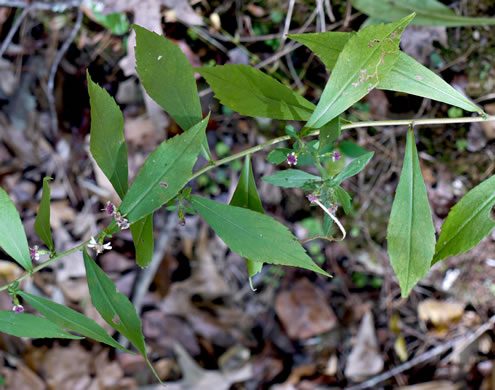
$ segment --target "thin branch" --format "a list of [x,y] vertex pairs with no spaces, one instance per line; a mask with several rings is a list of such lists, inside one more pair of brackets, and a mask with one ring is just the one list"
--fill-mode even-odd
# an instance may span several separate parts
[[492,316],[487,323],[479,327],[476,331],[449,341],[434,348],[416,357],[411,360],[391,369],[388,371],[370,379],[357,385],[347,387],[346,390],[363,390],[371,388],[375,388],[381,383],[397,375],[448,351],[451,348],[455,347],[463,342],[472,342],[485,332],[493,328],[495,321],[495,316]]
[[0,48],[0,58],[2,57],[4,53],[7,49],[11,42],[15,34],[19,28],[23,21],[27,15],[32,9],[33,8],[29,6],[25,8],[24,8],[22,12],[13,25],[7,35]]
[[[353,123],[342,126],[342,130],[365,127],[398,126],[405,126],[412,125],[416,126],[427,125],[436,125],[460,123],[468,123],[490,121],[495,121],[495,116],[487,116],[485,120],[483,117],[442,118],[426,119],[389,120],[391,121],[372,121]],[[275,138],[264,143],[245,150],[236,154],[217,161],[209,165],[204,167],[193,174],[189,180],[192,180],[214,168],[259,151],[273,145],[289,140],[290,136],[287,135]],[[315,136],[319,135],[319,130],[316,130],[307,135],[310,136]]]
[[38,1],[34,2],[21,1],[13,0],[0,0],[0,7],[23,8],[29,8],[32,10],[42,10],[62,13],[68,9],[78,7],[82,4],[80,0],[72,0],[56,2],[51,3]]
[[290,0],[290,1],[285,21],[279,49],[283,49],[287,38],[287,34],[289,30],[293,12],[295,1],[296,0]]
[[73,27],[71,32],[57,53],[53,61],[51,66],[47,83],[47,95],[48,103],[50,108],[51,126],[52,134],[55,135],[58,131],[58,121],[55,104],[55,99],[53,91],[54,87],[55,78],[58,67],[63,57],[67,51],[81,27],[82,22],[83,18],[83,13],[82,8],[78,8],[78,12],[76,21]]

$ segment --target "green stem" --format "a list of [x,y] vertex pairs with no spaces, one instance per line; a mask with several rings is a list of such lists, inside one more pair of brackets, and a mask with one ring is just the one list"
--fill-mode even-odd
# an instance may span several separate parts
[[[364,127],[397,126],[409,125],[410,126],[433,125],[465,123],[489,121],[495,121],[495,116],[487,116],[486,118],[480,117],[471,117],[435,119],[400,120],[378,121],[372,121],[353,123],[342,126],[342,130]],[[270,146],[289,140],[291,136],[285,135],[271,140],[215,162],[202,168],[193,174],[188,181],[190,181],[214,168],[228,163],[235,160],[264,149]],[[51,258],[45,262],[33,268],[33,270],[24,274],[12,282],[0,287],[0,291],[6,290],[10,286],[25,279],[35,273],[39,271],[61,258],[84,248],[89,242],[89,240],[73,248],[57,255]],[[307,136],[315,136],[319,134],[319,129],[307,134]],[[94,237],[97,240],[101,234],[106,235],[105,229]]]
[[[487,116],[486,119],[482,117],[443,118],[427,119],[422,119],[410,120],[412,119],[400,120],[370,121],[346,124],[341,126],[342,130],[365,127],[398,126],[412,125],[413,126],[452,124],[491,121],[495,121],[495,116]],[[264,143],[245,150],[241,152],[217,161],[209,165],[204,167],[193,174],[189,180],[190,181],[214,168],[259,151],[267,147],[289,140],[290,136],[287,135],[272,139]],[[319,130],[312,131],[305,136],[315,136],[319,134]]]

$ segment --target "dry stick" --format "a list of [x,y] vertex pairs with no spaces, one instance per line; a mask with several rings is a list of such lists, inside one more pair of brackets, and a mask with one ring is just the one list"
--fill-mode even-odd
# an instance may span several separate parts
[[295,2],[295,0],[290,0],[288,10],[285,21],[280,45],[279,50],[282,50],[284,48],[287,37],[287,34],[289,30]]
[[493,328],[495,321],[495,316],[492,316],[487,323],[479,327],[476,331],[449,341],[445,344],[440,345],[416,357],[409,361],[371,379],[356,385],[346,388],[346,390],[363,390],[374,387],[383,382],[397,375],[433,358],[443,353],[462,342],[467,342],[465,343],[473,342],[485,332]]
[[21,14],[17,19],[14,24],[11,28],[7,36],[2,44],[0,48],[0,59],[10,44],[15,34],[19,28],[23,21],[27,15],[32,9],[33,8],[29,6],[25,8],[24,8]]
[[55,57],[51,66],[47,84],[47,97],[50,110],[51,128],[53,136],[57,134],[58,130],[58,121],[55,104],[55,99],[53,91],[54,87],[54,83],[56,72],[61,61],[66,52],[71,44],[75,38],[81,27],[83,16],[83,12],[81,8],[78,8],[78,12],[76,21],[71,32],[65,41]]
[[32,10],[42,10],[56,12],[63,12],[70,8],[76,8],[80,6],[81,2],[80,0],[74,0],[55,2],[51,3],[38,1],[36,2],[32,2],[12,0],[0,0],[0,7],[23,8],[29,8]]
[[320,32],[326,32],[325,12],[324,11],[323,4],[323,0],[318,0],[316,1],[318,14],[319,15],[320,25]]
[[325,0],[325,4],[326,12],[330,20],[333,24],[336,20],[331,7],[330,0]]

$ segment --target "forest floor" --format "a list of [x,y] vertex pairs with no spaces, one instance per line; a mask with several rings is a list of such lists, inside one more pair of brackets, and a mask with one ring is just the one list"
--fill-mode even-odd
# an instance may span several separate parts
[[[495,389],[495,233],[470,252],[438,263],[404,300],[386,253],[386,227],[404,155],[407,127],[360,128],[344,132],[338,144],[346,159],[363,149],[376,152],[366,169],[343,185],[352,197],[352,211],[340,218],[350,235],[342,242],[313,241],[305,246],[312,257],[333,276],[331,280],[298,268],[266,266],[253,280],[256,291],[251,291],[244,259],[229,250],[198,216],[188,216],[182,227],[176,214],[163,209],[155,214],[155,265],[144,270],[136,266],[130,231],[121,232],[112,239],[113,250],[98,257],[99,264],[139,310],[151,360],[169,389],[257,390],[380,389]],[[284,32],[356,31],[367,17],[352,7],[350,0],[314,1],[253,0],[245,1],[116,0],[85,2],[80,9],[77,1],[45,2],[47,10],[33,9],[4,7],[0,1],[0,100],[0,186],[5,189],[20,211],[30,246],[42,244],[33,229],[44,177],[51,176],[51,226],[57,251],[65,251],[88,239],[109,222],[101,210],[107,200],[119,200],[89,154],[90,112],[85,70],[116,99],[125,116],[125,137],[129,150],[129,175],[132,180],[149,153],[161,142],[181,131],[175,122],[148,101],[136,75],[131,22],[162,33],[179,45],[193,66],[233,63],[254,65],[316,102],[329,75],[318,58],[284,38]],[[159,389],[142,356],[126,354],[90,340],[22,339],[0,335],[0,387],[17,390],[66,389]],[[421,127],[416,134],[419,157],[437,232],[451,207],[470,189],[495,173],[495,123]],[[464,93],[491,115],[495,114],[495,27],[409,27],[404,33],[401,48]],[[203,112],[212,111],[206,134],[215,158],[222,158],[284,134],[285,121],[244,117],[219,104],[202,78],[197,74]],[[279,219],[300,239],[320,233],[323,215],[309,205],[303,190],[278,188],[260,180],[277,169],[266,161],[267,149],[252,156],[253,169],[265,212]],[[74,253],[22,282],[22,289],[72,307],[110,329],[90,303],[82,254]],[[462,110],[423,98],[375,90],[344,114],[351,121],[465,116]],[[242,162],[236,161],[197,178],[192,190],[221,202],[229,202],[238,180]],[[495,16],[494,1],[460,1],[449,4],[460,15]],[[2,285],[22,275],[22,269],[1,252],[0,279]],[[11,297],[0,293],[0,309],[11,310]],[[295,5],[291,16],[287,18],[289,5]]]

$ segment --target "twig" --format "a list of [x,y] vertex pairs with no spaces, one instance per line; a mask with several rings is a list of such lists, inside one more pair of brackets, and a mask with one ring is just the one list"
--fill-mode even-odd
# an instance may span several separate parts
[[333,24],[336,20],[331,7],[330,0],[325,0],[325,4],[326,12],[330,20]]
[[[55,78],[58,67],[63,57],[71,44],[75,38],[81,27],[83,17],[83,13],[82,8],[78,8],[78,12],[76,21],[71,32],[57,53],[52,63],[49,74],[47,85],[47,97],[50,110],[51,124],[52,135],[55,135],[58,131],[58,121],[55,104],[55,100],[53,91]],[[78,2],[81,4],[81,1]]]
[[295,0],[290,0],[288,10],[285,21],[279,49],[281,50],[284,48],[287,37],[287,34],[289,30],[295,2]]
[[475,103],[479,103],[485,101],[495,99],[495,93],[491,93],[477,98],[473,100]]
[[15,22],[13,26],[12,26],[0,48],[0,59],[10,44],[15,34],[19,28],[23,21],[27,15],[32,9],[33,8],[29,6],[25,8],[24,8],[22,12]]
[[316,1],[317,7],[320,23],[320,32],[325,32],[326,30],[325,14],[323,6],[323,0],[318,0]]
[[80,0],[72,0],[56,2],[48,3],[50,2],[43,2],[39,1],[35,2],[20,1],[14,0],[0,0],[0,7],[23,8],[29,8],[32,10],[43,10],[55,12],[63,12],[71,8],[76,8],[80,6],[81,2]]
[[374,387],[383,382],[397,375],[433,358],[444,353],[462,342],[471,342],[474,340],[486,331],[492,328],[495,322],[495,316],[492,316],[487,324],[480,326],[476,331],[449,341],[445,344],[440,345],[416,357],[411,360],[375,377],[356,385],[346,388],[346,390],[362,390]]

